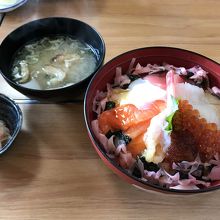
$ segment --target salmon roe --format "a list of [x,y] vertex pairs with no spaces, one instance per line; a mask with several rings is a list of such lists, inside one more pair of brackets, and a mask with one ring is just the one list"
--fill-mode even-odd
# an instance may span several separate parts
[[203,162],[210,160],[215,154],[220,153],[220,130],[217,129],[217,125],[214,123],[208,123],[204,118],[200,117],[199,111],[195,109],[190,105],[188,101],[184,100],[179,100],[179,111],[177,111],[173,119],[173,131],[171,137],[172,143],[167,153],[166,160],[170,162],[177,162],[185,160],[190,161],[194,160],[197,154],[199,153],[200,157]]

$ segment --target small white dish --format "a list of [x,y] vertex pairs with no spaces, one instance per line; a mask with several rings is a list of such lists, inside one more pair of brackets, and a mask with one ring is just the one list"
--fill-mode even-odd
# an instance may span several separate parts
[[8,12],[14,10],[19,7],[26,3],[28,1],[26,0],[1,0],[0,3],[0,13],[3,13]]

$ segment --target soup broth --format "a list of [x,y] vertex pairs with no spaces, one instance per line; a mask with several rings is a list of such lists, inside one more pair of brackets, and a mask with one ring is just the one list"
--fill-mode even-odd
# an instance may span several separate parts
[[44,90],[62,87],[79,82],[87,77],[95,70],[96,64],[96,58],[91,47],[84,43],[66,36],[57,36],[55,37],[45,37],[42,39],[33,42],[26,45],[18,51],[15,57],[12,67],[12,74],[13,78],[17,83],[21,84],[26,87],[34,89],[42,89]]

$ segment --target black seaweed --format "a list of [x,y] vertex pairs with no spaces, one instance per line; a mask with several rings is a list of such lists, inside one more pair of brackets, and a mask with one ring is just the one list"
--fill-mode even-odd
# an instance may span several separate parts
[[209,173],[210,173],[212,168],[213,168],[213,165],[207,166],[199,165],[198,169],[191,173],[191,175],[195,177],[196,179],[201,180],[207,180],[205,179],[203,178],[206,177],[207,177]]
[[111,101],[107,101],[109,102],[106,102],[105,111],[108,110],[113,109],[111,108],[115,108],[115,102]]
[[138,178],[141,178],[142,177],[140,169],[137,167],[135,167],[132,173],[132,175]]
[[180,171],[179,170],[180,179],[188,179],[188,172]]
[[194,76],[194,73],[189,71],[187,71],[187,76],[186,76],[188,79],[193,76]]
[[160,168],[157,164],[155,164],[152,162],[146,162],[145,158],[143,157],[140,158],[140,159],[142,162],[144,166],[144,168],[145,170],[157,172]]
[[108,131],[105,136],[109,139],[112,135],[115,135],[119,140],[123,140],[124,141],[126,145],[132,140],[128,135],[123,134],[123,132],[122,131],[118,131],[112,132],[113,131]]
[[140,78],[140,76],[136,75],[129,74],[128,76],[131,81],[134,81]]
[[119,88],[126,89],[124,90],[128,89],[129,84],[125,84],[123,85]]

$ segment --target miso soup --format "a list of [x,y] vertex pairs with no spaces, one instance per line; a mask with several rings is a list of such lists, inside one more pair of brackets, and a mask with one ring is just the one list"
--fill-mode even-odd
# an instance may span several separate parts
[[57,36],[55,37],[45,37],[39,40],[27,44],[19,50],[15,56],[14,61],[12,67],[12,74],[14,81],[26,87],[34,89],[42,89],[44,90],[57,88],[64,87],[71,84],[74,84],[86,78],[95,70],[96,66],[96,57],[91,47],[85,43],[67,36]]

